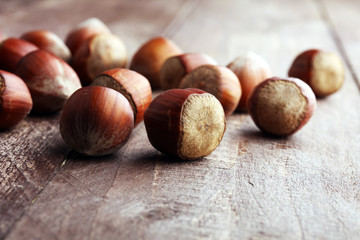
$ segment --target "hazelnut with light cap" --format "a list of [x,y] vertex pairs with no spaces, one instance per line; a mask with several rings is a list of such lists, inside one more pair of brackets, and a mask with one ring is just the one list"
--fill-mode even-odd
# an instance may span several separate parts
[[60,110],[70,96],[74,92],[81,87],[80,80],[75,72],[66,62],[52,54],[44,50],[37,50],[28,54],[19,61],[15,73],[25,82],[29,89],[33,100],[33,111],[39,113],[52,113]]
[[255,88],[250,97],[248,103],[248,110],[254,122],[260,130],[266,133],[277,136],[285,137],[293,134],[302,128],[310,119],[316,107],[316,98],[310,87],[304,82],[299,79],[293,78],[284,78],[272,77],[262,82]]
[[242,92],[240,100],[238,105],[236,109],[238,111],[247,111],[247,102],[250,95],[255,87],[260,83],[271,76],[271,70],[269,65],[264,58],[252,52],[247,53],[238,57],[226,66],[233,71],[239,79],[241,87]]
[[150,82],[152,88],[160,88],[160,71],[162,66],[167,59],[172,56],[177,55],[182,53],[182,51],[174,42],[169,39],[162,37],[156,37],[149,40],[142,45],[137,51],[134,55],[131,61],[130,69],[135,71],[141,74],[147,78]]
[[122,40],[118,37],[114,35],[110,34],[99,34],[90,38],[83,42],[73,57],[72,64],[75,70],[79,76],[83,86],[89,85],[94,79],[97,75],[107,70],[115,68],[121,68],[126,66],[127,60],[127,53],[126,48]]
[[186,75],[181,81],[179,87],[182,88],[198,88],[203,90],[213,95],[219,100],[223,107],[226,115],[231,115],[234,111],[237,106],[241,96],[241,87],[238,79],[234,73],[229,69],[227,67],[211,65],[204,65],[195,69]]
[[104,72],[97,76],[91,85],[102,86],[111,88],[119,92],[125,96],[129,102],[133,109],[134,115],[135,126],[142,122],[144,113],[147,108],[151,102],[152,98],[152,92],[151,87],[149,81],[145,77],[138,73],[134,71],[128,69],[120,68],[116,68]]
[[71,53],[69,49],[61,39],[55,34],[49,31],[43,30],[34,30],[36,31],[32,31],[24,33],[20,38],[27,41],[32,43],[38,47],[43,50],[45,50],[59,57],[65,61],[68,63],[71,57]]
[[73,55],[74,55],[82,43],[94,36],[100,34],[105,34],[103,33],[110,34],[111,32],[110,30],[100,19],[96,18],[90,18],[86,20],[77,25],[67,36],[65,42],[68,47]]
[[161,68],[160,75],[160,84],[162,89],[165,90],[174,88],[178,88],[181,81],[184,76],[196,68],[203,65],[209,64],[213,65],[217,65],[217,63],[214,59],[209,56],[205,54],[197,53],[185,53],[168,58],[164,63]]
[[334,53],[326,51],[316,49],[312,49],[303,52],[297,56],[290,67],[288,75],[292,77],[298,78],[304,81],[310,86],[317,97],[325,97],[339,90],[344,82],[345,75],[345,71],[344,66],[341,59]]
[[223,137],[226,127],[226,121],[223,108],[220,103],[214,96],[199,89],[170,89],[157,96],[152,102],[144,114],[144,121],[148,137],[151,144],[159,151],[186,160],[190,160],[204,157],[210,154],[217,148]]

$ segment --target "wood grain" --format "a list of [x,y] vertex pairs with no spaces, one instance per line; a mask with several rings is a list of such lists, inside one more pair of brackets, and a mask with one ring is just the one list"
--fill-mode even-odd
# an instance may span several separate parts
[[[255,126],[247,114],[236,114],[228,118],[227,129],[222,143],[210,156],[197,161],[183,162],[160,154],[149,144],[143,123],[136,128],[127,144],[116,154],[99,158],[87,158],[72,151],[63,142],[58,132],[58,115],[46,117],[32,116],[11,131],[1,132],[0,159],[0,239],[233,239],[357,239],[360,234],[360,113],[359,108],[360,98],[355,79],[358,73],[347,70],[346,80],[341,90],[328,98],[319,100],[315,114],[308,124],[294,136],[284,139],[265,137]],[[292,1],[238,1],[234,0],[220,1],[161,1],[104,1],[103,5],[95,10],[89,7],[96,4],[95,0],[66,1],[60,3],[53,1],[35,1],[19,7],[22,1],[14,1],[0,10],[0,28],[8,35],[18,35],[30,26],[48,27],[56,30],[62,37],[76,23],[91,15],[102,18],[116,34],[127,40],[130,55],[149,37],[161,34],[170,37],[187,52],[203,52],[212,56],[224,65],[242,53],[251,50],[263,56],[269,61],[275,75],[285,76],[293,58],[304,49],[316,47],[336,52],[355,66],[360,56],[349,52],[360,47],[355,38],[344,37],[351,33],[351,29],[341,29],[340,39],[346,48],[344,52],[333,34],[341,24],[347,24],[342,15],[356,20],[355,11],[344,11],[345,7],[357,6],[355,1]],[[60,25],[53,19],[48,22],[40,21],[45,8],[64,23]],[[10,11],[20,7],[19,16],[11,16]],[[329,16],[324,17],[325,8]],[[343,11],[337,14],[335,8]]]

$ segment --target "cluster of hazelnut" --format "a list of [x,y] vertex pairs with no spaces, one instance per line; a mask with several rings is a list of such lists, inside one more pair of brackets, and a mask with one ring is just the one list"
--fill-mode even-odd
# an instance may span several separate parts
[[[0,103],[0,129],[10,128],[24,119],[31,110],[38,113],[51,113],[63,109],[60,120],[60,132],[65,142],[82,154],[95,156],[113,153],[126,143],[133,129],[143,120],[150,143],[159,151],[184,159],[197,159],[208,155],[217,148],[223,137],[226,127],[226,117],[232,114],[235,110],[249,112],[256,125],[266,133],[279,136],[288,136],[299,130],[312,116],[316,103],[316,97],[324,97],[338,90],[341,86],[344,79],[344,68],[342,62],[335,54],[318,50],[308,50],[296,57],[289,71],[289,78],[273,77],[268,63],[257,54],[251,53],[238,57],[226,66],[221,66],[208,55],[197,53],[185,53],[172,41],[163,37],[156,37],[143,44],[133,56],[129,69],[125,69],[127,62],[127,55],[125,46],[121,40],[112,34],[107,26],[98,19],[88,19],[68,34],[65,43],[53,33],[46,31],[35,31],[27,33],[19,38],[10,38],[2,41],[0,45]],[[165,90],[152,101],[152,89],[160,88]]]

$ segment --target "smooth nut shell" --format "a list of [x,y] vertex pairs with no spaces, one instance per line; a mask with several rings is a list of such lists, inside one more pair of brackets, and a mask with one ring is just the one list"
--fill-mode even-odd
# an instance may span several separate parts
[[143,44],[136,52],[133,57],[130,65],[130,69],[135,71],[141,74],[147,78],[150,82],[152,88],[160,88],[160,71],[162,66],[166,59],[172,56],[177,55],[182,53],[182,50],[172,41],[166,38],[162,37],[157,37],[151,39]]
[[16,67],[21,58],[31,52],[39,49],[38,47],[31,43],[27,41],[21,39],[13,38],[9,38],[5,40],[0,44],[0,69],[14,73],[16,69]]
[[110,34],[111,32],[109,28],[100,20],[96,18],[89,18],[81,23],[67,35],[65,42],[68,47],[74,56],[76,52],[82,43],[94,36],[100,34]]
[[122,40],[118,37],[114,35],[110,34],[99,34],[94,36],[83,42],[74,56],[72,63],[75,70],[79,76],[83,86],[89,85],[94,79],[97,75],[107,70],[115,68],[122,68],[126,66],[127,60],[127,53],[126,48]]
[[65,62],[63,60],[48,52],[43,50],[38,50],[33,52],[32,52],[21,59],[16,69],[16,74],[24,80],[30,91],[34,103],[33,110],[34,112],[43,113],[52,113],[61,109],[71,94],[81,87],[80,81],[74,70]]
[[196,68],[200,66],[209,64],[213,65],[217,65],[217,63],[214,59],[209,56],[205,54],[199,53],[185,53],[168,58],[164,63],[161,68],[160,75],[160,80],[161,88],[164,90],[175,88],[178,88],[181,81],[184,76]]
[[211,153],[218,145],[221,141],[226,127],[225,114],[219,101],[214,96],[199,89],[170,89],[157,96],[152,102],[144,114],[144,121],[148,137],[151,144],[158,150],[163,153],[178,157],[185,160],[189,160],[204,157]]
[[331,52],[324,51],[317,49],[310,49],[299,54],[294,60],[292,64],[289,69],[288,75],[291,77],[298,78],[306,82],[312,89],[317,97],[325,97],[334,93],[340,89],[344,81],[345,75],[345,69],[341,59],[335,54]]
[[1,70],[0,71],[0,130],[7,129],[13,127],[23,120],[29,113],[32,108],[32,101],[30,93],[25,83],[17,76],[11,73]]
[[92,85],[108,87],[113,89],[119,92],[125,96],[131,105],[134,112],[134,116],[135,126],[142,122],[144,113],[147,108],[151,102],[152,98],[152,92],[151,87],[149,81],[145,77],[138,73],[134,71],[128,69],[120,68],[116,68],[104,72],[97,76],[92,84]]
[[241,87],[238,79],[236,75],[231,70],[226,67],[222,66],[207,65],[203,65],[195,69],[185,76],[180,83],[179,88],[198,88],[210,93],[216,97],[221,103],[227,116],[232,114],[235,110],[239,102],[241,95]]
[[20,38],[27,41],[32,43],[42,50],[45,50],[57,56],[67,62],[69,62],[71,57],[71,53],[70,51],[63,41],[55,34],[49,31],[43,30],[34,30],[36,31],[31,31],[23,34]]
[[133,114],[130,104],[123,95],[112,89],[98,86],[89,86],[80,89],[71,96],[66,103],[62,112],[60,120],[60,133],[65,142],[77,151],[85,155],[94,156],[98,156],[110,154],[115,152],[127,142],[132,132],[134,123]]
[[238,105],[236,109],[238,111],[247,111],[247,102],[250,95],[256,86],[263,81],[268,78],[272,75],[270,67],[266,60],[260,56],[254,53],[250,52],[238,57],[226,66],[233,71],[239,79],[241,87],[242,92],[240,100]]

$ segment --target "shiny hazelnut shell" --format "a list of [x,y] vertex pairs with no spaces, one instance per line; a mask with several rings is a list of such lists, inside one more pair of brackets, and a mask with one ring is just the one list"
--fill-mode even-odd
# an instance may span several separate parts
[[149,81],[145,77],[138,73],[134,71],[128,69],[122,68],[116,68],[104,72],[97,76],[91,85],[98,86],[102,86],[111,88],[119,92],[125,96],[129,102],[132,107],[134,113],[134,117],[135,125],[136,126],[143,121],[143,116],[145,111],[151,102],[152,98],[152,92],[151,87]]
[[221,103],[227,116],[232,114],[236,108],[239,102],[241,95],[241,87],[238,79],[236,75],[231,70],[226,67],[222,66],[207,65],[203,65],[195,69],[186,75],[179,84],[179,88],[196,88],[201,89],[215,96]]
[[25,118],[29,113],[32,108],[32,101],[30,93],[25,83],[17,76],[11,73],[1,70],[0,71],[0,130],[8,129],[15,126]]
[[77,90],[67,101],[62,112],[60,120],[60,133],[65,142],[70,145],[73,149],[82,154],[90,156],[100,156],[110,154],[115,152],[123,146],[128,140],[133,129],[134,120],[132,110],[130,104],[124,96],[116,91],[110,88],[98,86],[89,86]]
[[182,53],[182,51],[174,42],[169,39],[162,37],[156,37],[149,40],[142,45],[136,52],[131,60],[130,69],[135,71],[141,74],[147,78],[150,82],[152,89],[160,88],[160,70],[166,59],[172,56],[177,55]]
[[19,62],[16,69],[16,74],[25,82],[29,89],[33,100],[33,111],[39,113],[53,113],[59,111],[63,106],[72,93],[81,87],[80,80],[75,72],[66,62],[52,54],[43,50],[36,50],[23,57]]

